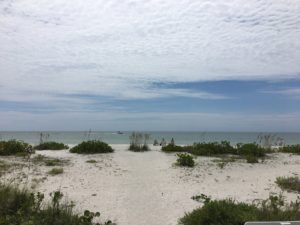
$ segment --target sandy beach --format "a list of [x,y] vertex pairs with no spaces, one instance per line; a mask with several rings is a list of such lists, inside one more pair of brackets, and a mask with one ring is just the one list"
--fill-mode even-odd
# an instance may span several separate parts
[[[278,153],[271,154],[263,163],[255,164],[248,164],[241,160],[227,164],[224,168],[220,168],[213,157],[195,157],[196,164],[195,168],[185,168],[174,165],[176,154],[167,154],[160,151],[160,147],[152,146],[150,152],[132,152],[127,150],[128,145],[111,145],[116,152],[107,154],[84,155],[72,154],[67,150],[55,151],[36,151],[36,155],[40,154],[46,156],[69,160],[68,164],[64,166],[64,173],[54,176],[46,174],[52,168],[36,164],[24,167],[21,172],[25,174],[24,180],[28,180],[28,186],[33,186],[32,180],[41,180],[34,185],[36,190],[45,193],[61,190],[68,199],[74,201],[76,205],[76,210],[81,211],[85,209],[101,212],[101,220],[109,219],[120,225],[176,225],[179,218],[183,216],[185,212],[189,212],[202,205],[190,198],[195,195],[204,194],[216,199],[232,198],[238,201],[250,202],[256,199],[264,199],[273,193],[280,193],[281,191],[274,182],[278,176],[289,176],[298,175],[300,164],[300,156]],[[20,170],[16,169],[5,175],[0,179],[10,180],[20,174]],[[293,200],[297,199],[297,194],[284,192],[283,193],[287,200]],[[1,160],[20,160],[13,157],[2,157]],[[96,160],[96,163],[87,163],[86,160]]]

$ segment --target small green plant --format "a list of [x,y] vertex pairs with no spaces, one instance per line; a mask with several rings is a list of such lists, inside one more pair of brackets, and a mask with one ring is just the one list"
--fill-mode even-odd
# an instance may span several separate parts
[[10,141],[0,141],[0,155],[22,155],[22,156],[30,154],[34,152],[31,145],[22,141],[12,140],[8,140]]
[[113,152],[113,149],[107,143],[96,140],[88,140],[90,141],[85,141],[79,144],[71,149],[70,150],[71,153],[86,154],[90,154],[105,153],[109,153]]
[[97,163],[97,161],[95,160],[87,160],[86,163]]
[[67,149],[70,148],[66,145],[62,143],[54,142],[43,142],[33,148],[36,150],[60,150]]
[[192,199],[199,202],[206,204],[210,202],[211,200],[211,198],[204,194],[202,194],[198,195],[192,196],[191,200]]
[[280,148],[279,151],[285,153],[287,153],[300,154],[300,144],[296,144],[298,145],[288,145]]
[[193,157],[190,155],[186,153],[178,153],[177,156],[178,156],[177,161],[177,165],[181,166],[190,167],[194,167],[195,163]]
[[300,181],[299,177],[293,176],[295,177],[277,177],[276,180],[276,184],[283,190],[292,191],[300,193]]
[[49,175],[55,175],[62,174],[64,172],[63,168],[60,168],[56,167],[58,168],[53,168],[49,171],[48,172]]
[[246,159],[247,163],[254,164],[255,163],[259,163],[258,158],[258,157],[251,155],[246,155]]
[[153,143],[154,146],[158,146],[159,144],[156,138]]

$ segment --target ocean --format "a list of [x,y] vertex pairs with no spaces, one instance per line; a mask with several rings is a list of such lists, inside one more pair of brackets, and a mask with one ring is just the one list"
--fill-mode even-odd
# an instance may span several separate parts
[[[173,137],[176,144],[181,145],[193,144],[195,142],[203,142],[222,141],[224,140],[229,141],[233,144],[240,143],[246,143],[257,142],[259,136],[272,135],[271,139],[275,142],[280,139],[286,144],[300,144],[300,133],[270,133],[248,132],[157,132],[153,131],[153,132],[147,131],[149,132],[143,132],[150,134],[149,145],[156,139],[159,143],[164,138],[168,143]],[[43,141],[54,141],[72,145],[77,144],[85,140],[97,139],[111,144],[129,144],[131,132],[122,132],[122,134],[115,132],[93,131],[55,131],[43,131]],[[35,131],[29,132],[12,132],[0,131],[0,140],[8,140],[12,139],[21,140],[33,144],[38,144],[40,141],[40,132]]]

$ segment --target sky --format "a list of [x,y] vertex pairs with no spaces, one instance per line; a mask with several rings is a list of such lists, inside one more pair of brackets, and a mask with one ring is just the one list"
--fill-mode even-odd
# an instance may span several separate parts
[[0,130],[100,130],[205,131],[300,131],[300,0],[161,0],[74,0],[70,1],[56,0],[0,0]]

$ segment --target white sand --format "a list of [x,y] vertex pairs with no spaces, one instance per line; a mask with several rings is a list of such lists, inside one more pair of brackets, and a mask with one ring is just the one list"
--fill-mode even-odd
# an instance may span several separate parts
[[[53,176],[45,174],[51,168],[43,166],[31,168],[30,179],[47,176],[46,180],[37,186],[37,190],[47,193],[60,189],[69,199],[75,201],[77,210],[81,212],[85,209],[100,211],[102,219],[110,219],[120,225],[176,225],[179,217],[201,205],[190,198],[194,195],[205,194],[215,198],[224,198],[229,197],[237,200],[250,202],[255,199],[266,199],[271,192],[280,193],[280,190],[274,182],[278,176],[287,176],[298,175],[300,167],[300,156],[285,154],[273,154],[271,159],[259,164],[248,164],[241,161],[228,164],[224,169],[220,169],[215,162],[211,160],[215,158],[201,157],[196,158],[197,164],[195,168],[187,168],[177,167],[172,164],[176,161],[176,154],[167,154],[160,151],[160,147],[152,147],[152,151],[139,153],[127,151],[128,145],[112,145],[116,152],[108,154],[84,155],[72,154],[67,151],[40,151],[36,153],[48,156],[70,159],[71,164],[64,167],[64,174]],[[288,200],[296,200],[297,194],[283,192]],[[97,164],[85,163],[89,159],[97,160]]]

